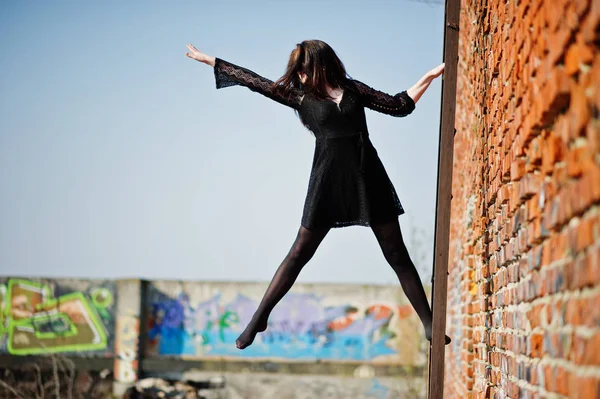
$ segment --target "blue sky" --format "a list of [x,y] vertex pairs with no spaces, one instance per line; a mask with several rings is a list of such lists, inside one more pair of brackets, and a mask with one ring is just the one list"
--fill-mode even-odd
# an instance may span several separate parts
[[[123,277],[258,281],[269,280],[293,241],[299,226],[315,141],[291,110],[238,86],[216,91],[212,69],[185,57],[186,43],[275,80],[283,73],[290,51],[303,39],[323,39],[334,48],[353,77],[383,91],[395,93],[410,87],[428,70],[442,62],[444,6],[405,1],[256,1],[251,2],[67,1],[5,1],[0,4],[0,202],[0,274],[32,276]],[[409,247],[421,269],[431,269],[434,225],[441,80],[436,80],[420,101],[414,113],[406,118],[394,118],[367,110],[370,135],[408,213],[399,218]],[[299,278],[302,282],[396,283],[395,276],[387,265],[369,228],[354,227],[332,230]],[[414,240],[411,231],[421,230]]]

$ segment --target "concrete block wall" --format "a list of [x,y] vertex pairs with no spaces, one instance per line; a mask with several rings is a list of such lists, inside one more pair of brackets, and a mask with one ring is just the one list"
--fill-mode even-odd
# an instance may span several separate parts
[[296,284],[271,314],[267,331],[258,335],[252,346],[242,351],[236,348],[234,342],[250,320],[266,288],[266,283],[154,281],[149,283],[147,304],[148,338],[144,353],[144,357],[184,356],[188,359],[219,359],[223,357],[251,361],[265,359],[296,362],[349,362],[411,366],[425,366],[426,352],[421,347],[423,331],[416,314],[399,286]]
[[[397,392],[422,385],[427,350],[420,321],[399,286],[297,284],[272,314],[267,331],[259,335],[251,347],[241,352],[235,347],[235,339],[245,326],[267,287],[267,283],[206,282],[119,280],[88,280],[29,278],[1,278],[0,283],[0,369],[15,370],[11,375],[30,376],[36,384],[35,374],[26,371],[33,364],[51,368],[66,357],[73,368],[90,381],[101,381],[103,387],[112,381],[114,394],[121,395],[143,375],[182,378],[191,370],[209,373],[278,373],[288,375],[331,375],[331,384],[343,384],[344,379],[356,378],[356,389]],[[391,377],[403,376],[402,383],[394,384]],[[296,384],[306,380],[298,377]]]
[[17,278],[0,278],[0,354],[18,356],[54,353],[68,353],[72,356],[110,358],[114,351],[114,334],[118,293],[116,282],[108,280],[68,280]]
[[461,5],[456,133],[455,138],[447,320],[449,333],[455,339],[446,352],[445,398],[600,398],[600,53],[600,2],[596,0],[491,0],[479,1],[463,0]]
[[141,280],[103,280],[20,278],[0,278],[0,366],[7,368],[22,366],[26,367],[35,362],[43,366],[52,366],[52,363],[35,356],[64,356],[69,358],[83,379],[93,380],[92,376],[104,370],[113,370],[107,381],[114,381],[113,392],[122,394],[137,378],[139,345],[141,300]]

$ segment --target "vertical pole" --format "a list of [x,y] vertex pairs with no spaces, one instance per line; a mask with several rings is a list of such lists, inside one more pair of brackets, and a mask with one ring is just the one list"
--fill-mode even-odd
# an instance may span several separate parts
[[456,91],[458,56],[460,0],[446,0],[445,17],[444,50],[443,56],[445,64],[445,70],[442,85],[442,98],[438,162],[438,175],[434,253],[434,260],[432,294],[433,325],[432,340],[429,356],[429,380],[428,399],[442,399],[444,390],[444,367],[445,345],[447,287],[448,255],[450,226],[451,199],[453,159],[453,148],[455,129]]

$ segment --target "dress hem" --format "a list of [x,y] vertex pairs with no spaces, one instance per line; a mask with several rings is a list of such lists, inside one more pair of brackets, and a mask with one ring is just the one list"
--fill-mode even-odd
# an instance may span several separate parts
[[[370,227],[374,224],[381,224],[386,223],[392,221],[392,219],[388,220],[384,220],[375,222],[367,220],[358,220],[343,222],[333,222],[332,224],[325,226],[315,226],[309,227],[305,225],[302,221],[301,226],[308,230],[327,228],[341,228],[355,226],[366,227]],[[404,209],[399,209],[395,217],[397,221],[397,218],[405,213]]]

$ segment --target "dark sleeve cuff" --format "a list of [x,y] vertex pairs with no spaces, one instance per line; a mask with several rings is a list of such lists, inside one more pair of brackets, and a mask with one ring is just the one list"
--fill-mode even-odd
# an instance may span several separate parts
[[416,104],[413,99],[409,96],[406,90],[400,93],[400,95],[406,100],[407,106],[407,112],[408,110],[410,114],[411,113],[415,110],[416,106]]
[[228,62],[223,60],[219,58],[215,58],[214,72],[216,89],[219,89],[232,86],[238,83],[230,77],[224,70],[223,66],[230,64]]

